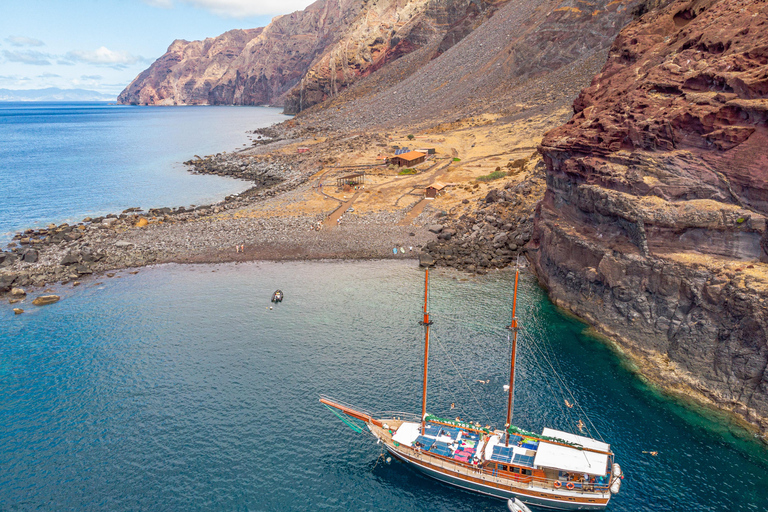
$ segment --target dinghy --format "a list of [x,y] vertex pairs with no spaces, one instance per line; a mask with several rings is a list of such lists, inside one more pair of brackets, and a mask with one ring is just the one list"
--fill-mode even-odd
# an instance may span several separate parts
[[516,498],[510,498],[507,503],[510,512],[532,512],[522,501],[515,497]]

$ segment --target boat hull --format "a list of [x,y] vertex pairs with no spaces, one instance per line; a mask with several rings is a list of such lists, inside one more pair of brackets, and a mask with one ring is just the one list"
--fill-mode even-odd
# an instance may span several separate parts
[[526,504],[556,510],[581,510],[596,511],[605,510],[608,502],[596,503],[572,502],[540,496],[531,495],[521,489],[507,490],[499,488],[451,475],[447,472],[440,471],[420,462],[416,461],[401,453],[395,448],[386,444],[387,450],[397,459],[418,471],[434,479],[453,486],[505,500],[516,497]]

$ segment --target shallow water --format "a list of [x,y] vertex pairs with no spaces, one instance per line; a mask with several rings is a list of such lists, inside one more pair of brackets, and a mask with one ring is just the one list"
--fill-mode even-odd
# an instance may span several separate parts
[[[0,414],[4,423],[0,435],[0,509],[195,510],[506,510],[503,502],[448,487],[380,457],[381,449],[370,436],[354,433],[318,402],[320,392],[374,410],[420,411],[422,332],[418,324],[424,275],[412,262],[376,261],[231,264],[215,266],[163,266],[62,290],[63,301],[14,317],[6,305],[0,318]],[[638,512],[713,510],[764,511],[768,502],[768,454],[756,444],[733,437],[724,425],[702,418],[647,390],[604,345],[582,334],[584,326],[557,313],[530,275],[523,275],[519,308],[521,333],[514,423],[532,431],[547,426],[569,429],[579,419],[589,418],[612,447],[627,476],[608,510]],[[507,325],[513,275],[503,271],[463,281],[463,274],[431,273],[432,350],[428,412],[503,425],[508,358]],[[578,414],[564,407],[560,387],[569,388],[586,412]],[[269,297],[277,287],[285,292],[285,301],[269,310]],[[659,451],[657,458],[642,451]]]
[[260,107],[219,107],[195,106],[174,108],[109,105],[102,103],[0,103],[0,225],[0,240],[8,240],[8,232],[52,222],[78,222],[84,217],[118,212],[130,207],[161,207],[211,203],[249,187],[248,182],[217,176],[191,175],[181,163],[195,156],[240,148],[249,141],[247,131],[285,120],[280,109]]

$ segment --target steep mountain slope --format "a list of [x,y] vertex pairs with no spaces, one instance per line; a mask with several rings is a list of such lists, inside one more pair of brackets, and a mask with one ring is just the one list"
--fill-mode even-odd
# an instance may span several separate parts
[[[405,55],[426,46],[430,47],[429,58],[440,54],[482,22],[495,8],[494,0],[319,0],[304,10],[276,18],[264,29],[230,31],[218,37],[195,42],[175,41],[164,55],[136,78],[119,96],[118,102],[134,104],[287,104],[287,112],[297,112],[336,94],[360,78]],[[286,94],[298,84],[295,90],[286,101]]]
[[547,190],[539,211],[534,236],[538,249],[534,257],[538,273],[554,300],[623,342],[622,346],[637,357],[647,373],[674,389],[732,410],[747,421],[768,433],[768,309],[765,297],[768,286],[766,219],[768,204],[768,3],[732,0],[678,0],[649,13],[625,28],[612,46],[607,64],[574,103],[575,116],[565,125],[548,133],[539,148],[547,163]]
[[357,82],[337,98],[308,110],[297,120],[305,124],[343,130],[365,129],[370,127],[427,124],[485,113],[525,116],[533,112],[551,111],[568,104],[599,70],[605,60],[606,52],[621,28],[631,20],[641,2],[637,0],[621,1],[599,0],[588,3],[577,0],[514,0],[500,7],[490,18],[436,59],[415,51]]

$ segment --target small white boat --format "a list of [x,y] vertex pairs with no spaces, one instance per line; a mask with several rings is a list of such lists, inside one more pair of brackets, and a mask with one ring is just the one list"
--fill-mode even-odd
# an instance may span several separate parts
[[517,497],[508,499],[507,504],[508,508],[510,512],[531,512],[531,510],[521,501]]

